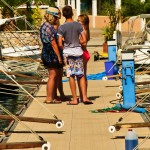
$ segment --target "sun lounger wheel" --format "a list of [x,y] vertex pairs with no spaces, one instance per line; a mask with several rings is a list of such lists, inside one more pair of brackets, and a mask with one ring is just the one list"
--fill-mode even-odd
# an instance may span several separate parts
[[114,126],[109,126],[108,130],[109,130],[110,133],[114,133],[116,130]]
[[119,90],[122,91],[123,90],[123,86],[119,86]]
[[117,99],[121,99],[122,98],[122,94],[118,93],[116,93],[116,97]]
[[102,80],[108,80],[108,78],[107,77],[103,77]]
[[58,121],[56,124],[57,129],[58,128],[62,128],[64,125],[64,121]]
[[42,145],[42,150],[50,150],[51,144],[48,142]]

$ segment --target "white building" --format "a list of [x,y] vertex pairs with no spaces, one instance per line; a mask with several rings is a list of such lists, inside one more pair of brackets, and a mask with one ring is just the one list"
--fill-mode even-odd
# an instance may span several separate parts
[[[81,11],[81,0],[68,0],[67,3],[68,1],[67,5],[73,6],[71,7],[76,10],[76,12],[75,16],[76,16],[80,15]],[[92,26],[95,27],[95,16],[97,16],[97,0],[92,0]],[[56,3],[57,6],[60,7],[64,7],[65,3],[65,0],[57,0]],[[77,19],[76,17],[75,19]]]

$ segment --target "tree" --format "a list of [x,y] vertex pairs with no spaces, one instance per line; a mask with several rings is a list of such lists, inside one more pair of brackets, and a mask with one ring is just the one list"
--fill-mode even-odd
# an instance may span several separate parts
[[40,27],[42,19],[42,16],[41,16],[39,7],[37,7],[37,8],[33,10],[33,15],[32,15],[34,26],[38,29]]

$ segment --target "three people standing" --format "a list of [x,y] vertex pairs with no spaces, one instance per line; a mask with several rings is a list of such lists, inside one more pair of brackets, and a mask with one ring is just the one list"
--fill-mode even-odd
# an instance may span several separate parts
[[[62,69],[63,65],[63,58],[61,50],[63,51],[63,54],[67,61],[68,69],[70,73],[69,81],[73,99],[72,101],[69,101],[68,105],[76,105],[80,102],[78,102],[78,98],[76,92],[76,88],[75,77],[77,78],[81,92],[83,104],[94,104],[87,97],[87,90],[86,79],[84,71],[85,65],[83,61],[83,53],[84,49],[82,49],[81,45],[85,46],[86,48],[87,40],[87,36],[81,24],[81,23],[74,21],[72,17],[73,17],[73,12],[71,6],[65,6],[62,10],[64,16],[66,20],[64,24],[60,25],[58,28],[58,33],[54,27],[54,26],[57,22],[59,17],[57,8],[51,7],[47,10],[45,16],[46,22],[44,22],[40,29],[40,35],[43,46],[42,53],[42,60],[44,64],[45,67],[48,68],[49,74],[49,78],[47,84],[47,96],[45,102],[46,103],[61,103],[61,101],[55,99],[56,90],[57,86],[57,76],[59,71],[58,70]],[[57,35],[58,37],[58,46],[57,43]],[[59,44],[59,49],[58,47]]]

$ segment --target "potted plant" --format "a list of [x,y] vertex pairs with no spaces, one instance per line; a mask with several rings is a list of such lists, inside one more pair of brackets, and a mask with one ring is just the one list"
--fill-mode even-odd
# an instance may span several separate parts
[[111,27],[107,26],[104,28],[103,27],[102,34],[103,36],[104,34],[104,38],[103,49],[103,53],[108,53],[108,49],[107,42],[108,40],[112,39],[113,35],[113,29],[112,31]]

